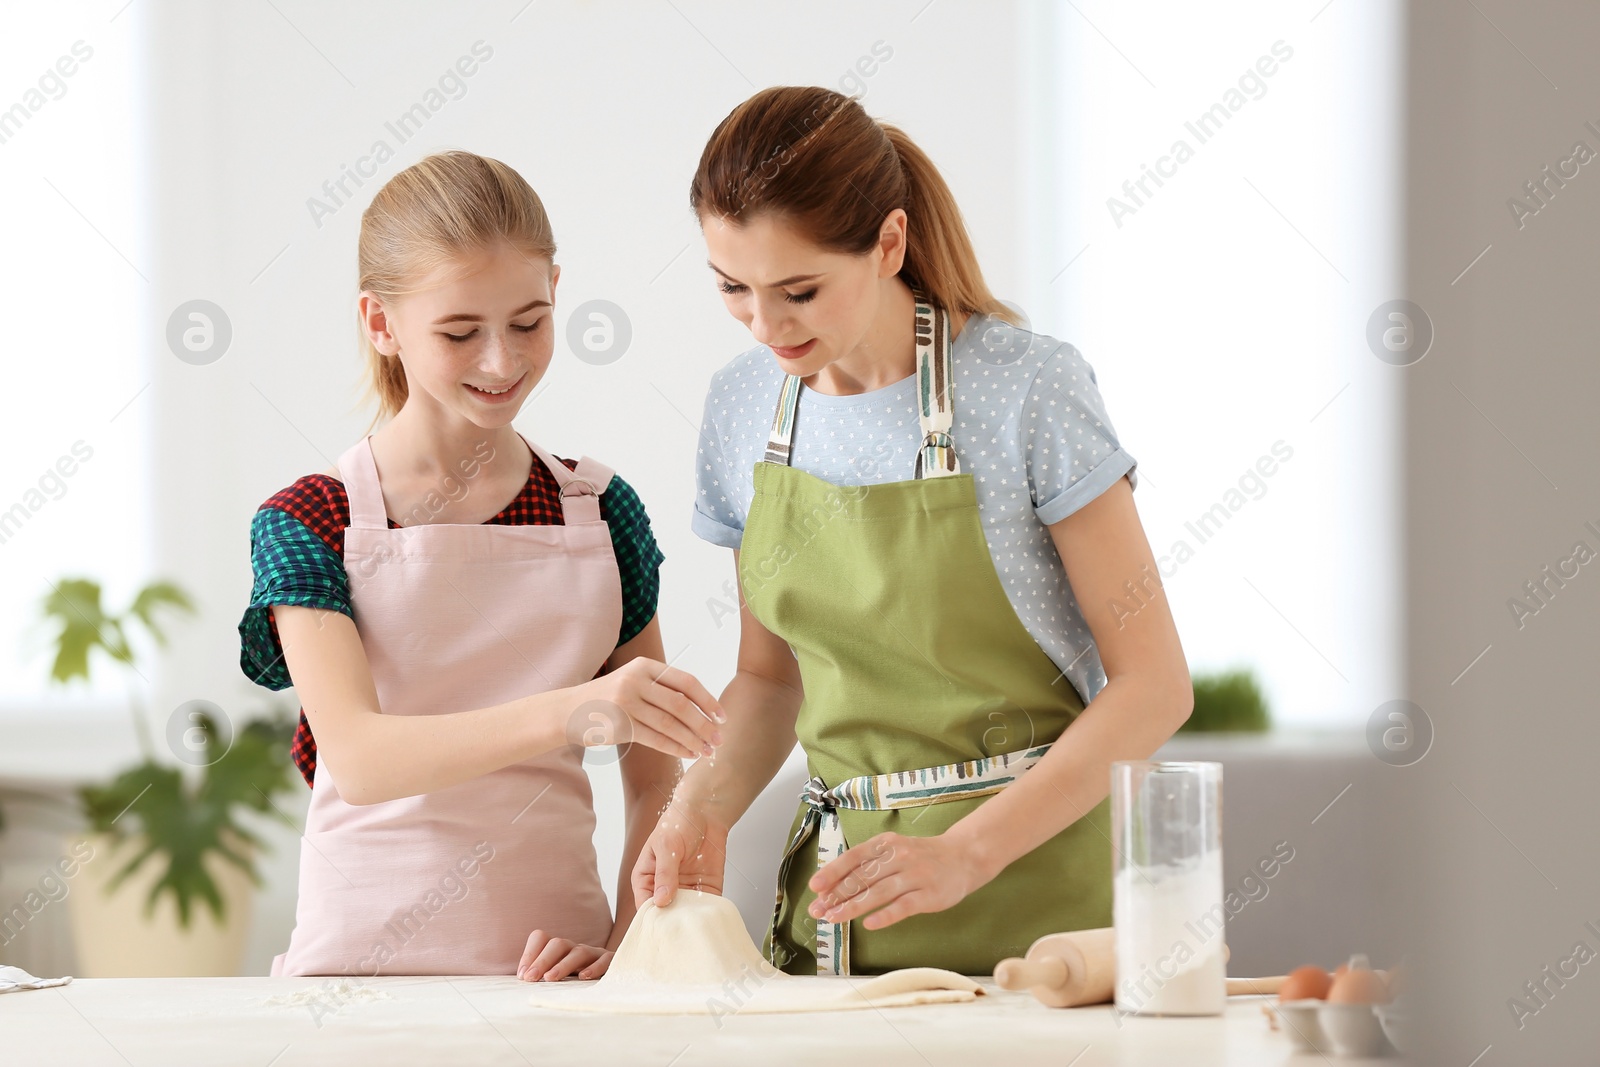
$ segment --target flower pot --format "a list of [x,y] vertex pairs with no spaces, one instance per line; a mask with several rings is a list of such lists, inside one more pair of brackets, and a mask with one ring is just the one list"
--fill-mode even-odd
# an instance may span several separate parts
[[[146,977],[237,976],[242,966],[255,888],[245,872],[214,852],[207,855],[203,864],[216,883],[225,906],[225,921],[219,924],[207,903],[197,900],[191,903],[188,926],[180,926],[175,897],[164,890],[149,917],[144,914],[149,891],[166,870],[167,858],[159,852],[149,857],[110,894],[105,891],[108,881],[140,850],[141,841],[134,837],[117,844],[104,834],[91,834],[68,843],[68,854],[82,854],[82,841],[94,850],[72,879],[68,903],[79,977]],[[251,856],[248,843],[236,842],[233,847],[242,855]]]

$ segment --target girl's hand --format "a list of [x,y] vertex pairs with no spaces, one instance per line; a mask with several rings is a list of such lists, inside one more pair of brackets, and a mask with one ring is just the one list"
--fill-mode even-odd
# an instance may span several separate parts
[[658,907],[666,907],[678,888],[689,888],[722,895],[724,880],[728,829],[674,799],[663,813],[655,829],[641,850],[632,872],[631,881],[637,907],[653,898]]
[[861,924],[868,929],[880,929],[915,914],[939,912],[951,907],[994,877],[982,874],[983,866],[963,841],[950,835],[911,837],[887,831],[849,849],[818,871],[808,884],[818,895],[808,911],[813,918],[844,923],[867,915]]
[[580,979],[600,978],[606,971],[613,956],[612,952],[601,948],[577,943],[567,939],[553,937],[544,931],[536,929],[530,934],[517,971],[518,979],[525,981],[557,981],[574,974]]
[[[573,740],[587,746],[639,743],[683,759],[710,756],[722,739],[717,724],[726,722],[726,716],[718,700],[692,675],[647,657],[635,657],[616,669],[577,687],[581,699],[569,731]],[[602,708],[587,707],[594,702],[603,702]]]

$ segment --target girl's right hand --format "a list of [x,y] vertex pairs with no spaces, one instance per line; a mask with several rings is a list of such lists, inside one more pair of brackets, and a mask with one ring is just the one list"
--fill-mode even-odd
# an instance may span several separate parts
[[675,798],[663,813],[635,863],[630,878],[637,908],[652,898],[658,907],[666,907],[678,888],[688,888],[723,895],[728,830],[699,811],[683,807]]
[[[589,746],[639,743],[683,759],[711,755],[723,739],[716,725],[728,721],[721,705],[693,675],[646,657],[635,657],[617,668],[577,687],[580,698],[569,732],[575,742]],[[598,700],[609,707],[588,707]]]

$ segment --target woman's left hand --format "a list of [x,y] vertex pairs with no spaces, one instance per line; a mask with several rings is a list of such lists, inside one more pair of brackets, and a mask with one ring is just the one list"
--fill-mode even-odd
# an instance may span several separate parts
[[518,979],[525,981],[558,981],[571,975],[584,979],[599,978],[605,973],[613,956],[612,952],[603,948],[577,943],[567,939],[554,937],[542,930],[534,930],[529,937],[517,971]]
[[819,870],[808,885],[819,895],[810,908],[811,917],[841,924],[867,915],[861,924],[868,929],[880,929],[915,914],[938,912],[950,908],[991,879],[979,873],[981,866],[963,842],[948,834],[929,837],[911,837],[887,831],[851,848]]

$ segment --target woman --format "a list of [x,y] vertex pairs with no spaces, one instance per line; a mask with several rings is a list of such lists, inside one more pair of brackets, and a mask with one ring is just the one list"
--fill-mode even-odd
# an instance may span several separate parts
[[692,676],[665,666],[656,607],[660,553],[635,490],[595,459],[562,460],[524,438],[511,423],[552,360],[556,268],[551,226],[538,196],[511,167],[467,152],[429,156],[390,179],[363,215],[359,245],[360,308],[369,378],[386,424],[348,449],[333,469],[303,477],[265,502],[251,523],[255,587],[241,627],[243,669],[273,690],[294,684],[304,705],[293,754],[312,791],[302,849],[296,926],[273,974],[516,974],[531,981],[603,975],[635,904],[625,893],[613,918],[596,866],[593,811],[581,746],[637,740],[621,766],[628,818],[619,891],[685,756],[709,755],[718,740],[719,705]]
[[920,964],[982,974],[1048,932],[1110,925],[1109,763],[1148,757],[1188,717],[1193,695],[1181,647],[1132,498],[1134,461],[1117,441],[1089,366],[1071,346],[1018,329],[985,285],[957,207],[937,169],[901,130],[873,121],[856,102],[826,89],[781,87],[759,93],[734,110],[711,136],[690,189],[726,306],[760,344],[714,376],[701,438],[695,532],[733,550],[743,600],[737,674],[721,697],[730,718],[717,759],[691,767],[633,869],[635,896],[666,905],[679,885],[721,890],[727,831],[779,769],[798,736],[813,775],[792,825],[767,952],[791,973],[871,973]]

